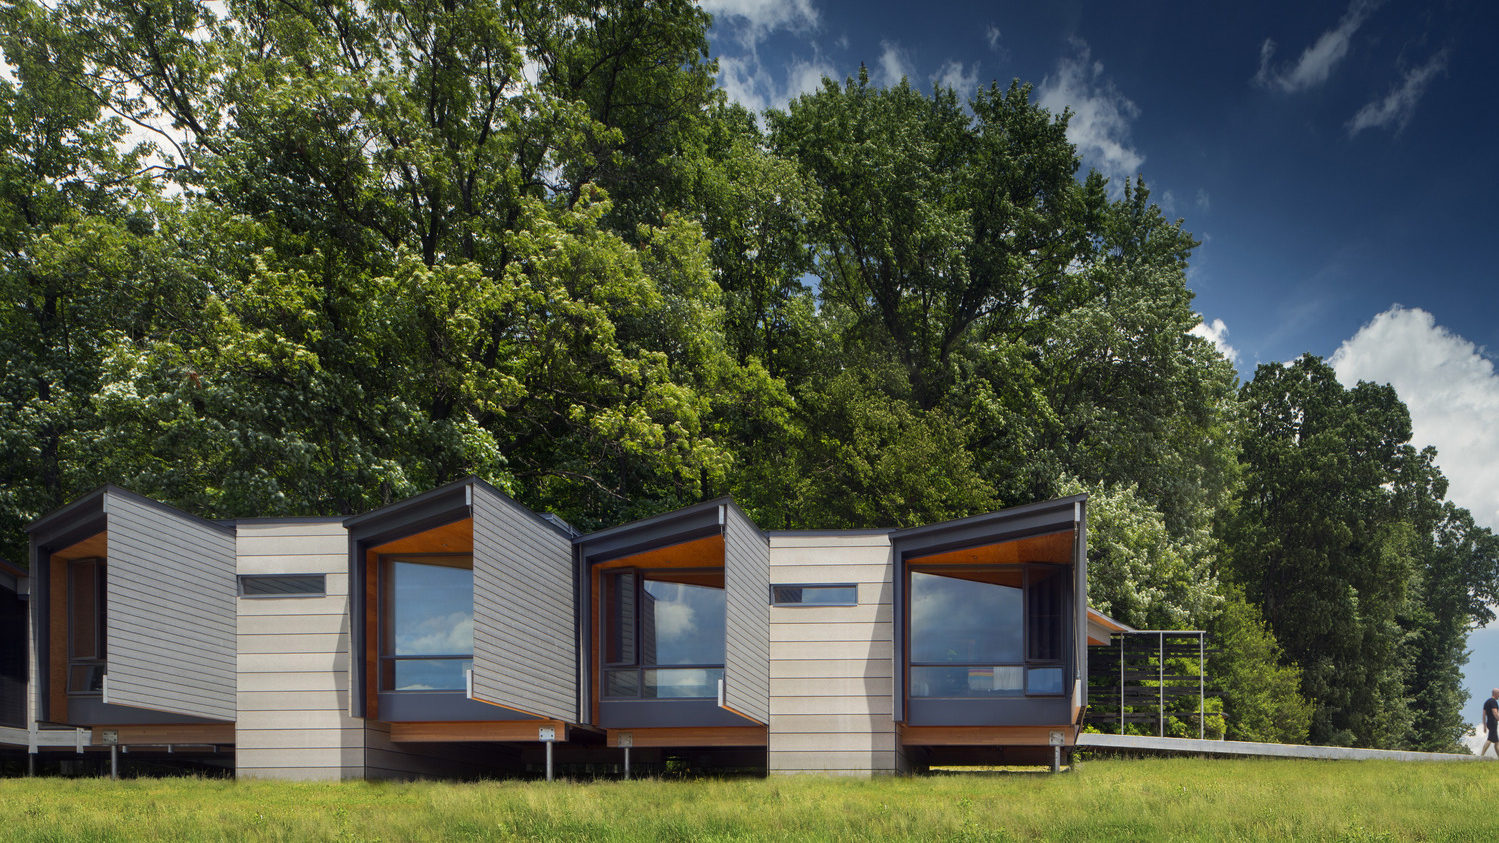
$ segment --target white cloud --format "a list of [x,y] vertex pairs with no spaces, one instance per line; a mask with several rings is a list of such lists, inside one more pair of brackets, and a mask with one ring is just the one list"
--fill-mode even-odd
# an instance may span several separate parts
[[990,24],[986,30],[986,40],[991,51],[998,52],[1000,48],[1001,36],[1001,31],[997,26]]
[[655,604],[654,618],[657,632],[661,637],[675,639],[687,636],[696,632],[696,614],[692,606],[685,602],[668,602],[662,601]]
[[1259,86],[1281,90],[1287,93],[1295,93],[1324,83],[1338,63],[1347,56],[1353,36],[1381,0],[1353,0],[1336,27],[1323,33],[1313,44],[1305,49],[1298,60],[1290,65],[1272,66],[1276,46],[1273,40],[1267,38],[1261,46],[1261,63],[1254,80]]
[[1391,384],[1411,411],[1414,445],[1437,447],[1439,464],[1449,481],[1449,499],[1471,511],[1477,524],[1499,529],[1499,458],[1499,429],[1493,422],[1499,415],[1499,378],[1492,364],[1473,343],[1436,324],[1432,313],[1396,306],[1374,318],[1336,351],[1330,361],[1340,381],[1348,387],[1360,380]]
[[973,63],[971,70],[966,68],[962,63],[954,60],[948,60],[940,69],[933,81],[956,92],[960,100],[972,96],[978,88],[978,62]]
[[1199,211],[1206,213],[1211,210],[1211,199],[1209,194],[1205,189],[1199,188],[1196,194],[1195,203]]
[[1073,113],[1067,128],[1067,137],[1077,148],[1084,160],[1111,180],[1111,190],[1117,194],[1122,191],[1124,182],[1137,174],[1146,158],[1131,146],[1129,136],[1131,123],[1140,113],[1136,105],[1116,89],[1112,81],[1103,78],[1103,63],[1091,59],[1090,47],[1081,40],[1073,39],[1074,56],[1060,58],[1056,73],[1044,78],[1039,88],[1039,104],[1059,115],[1064,108],[1071,108]]
[[819,89],[825,76],[836,78],[834,68],[820,57],[813,60],[793,60],[776,73],[767,68],[755,56],[719,57],[719,81],[728,98],[759,114],[769,108],[783,108],[795,97]]
[[473,618],[471,613],[456,612],[445,615],[427,617],[397,632],[398,653],[409,655],[449,655],[471,653],[473,649]]
[[1237,365],[1239,361],[1239,352],[1227,342],[1229,332],[1223,319],[1215,319],[1209,324],[1205,319],[1187,333],[1200,337],[1210,342],[1230,363]]
[[751,48],[771,32],[778,29],[801,31],[817,29],[820,14],[810,0],[699,0],[700,7],[714,16],[716,26],[724,28],[742,43]]
[[1409,121],[1415,108],[1430,82],[1436,75],[1446,71],[1448,52],[1444,48],[1425,64],[1409,71],[1383,99],[1372,101],[1364,105],[1347,123],[1350,137],[1365,129],[1394,127],[1398,133]]
[[1173,192],[1167,189],[1160,197],[1158,203],[1162,209],[1167,215],[1176,214],[1176,200]]
[[879,61],[879,82],[886,86],[894,86],[899,85],[902,79],[911,76],[911,67],[909,58],[905,52],[898,44],[888,41],[882,41],[882,51]]

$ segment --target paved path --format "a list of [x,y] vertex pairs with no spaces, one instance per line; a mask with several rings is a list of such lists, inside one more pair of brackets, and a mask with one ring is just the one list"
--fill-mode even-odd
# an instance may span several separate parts
[[1194,754],[1348,760],[1445,761],[1479,761],[1477,756],[1460,754],[1368,749],[1230,741],[1187,739],[1165,737],[1082,733],[1077,737],[1078,748],[1099,748]]

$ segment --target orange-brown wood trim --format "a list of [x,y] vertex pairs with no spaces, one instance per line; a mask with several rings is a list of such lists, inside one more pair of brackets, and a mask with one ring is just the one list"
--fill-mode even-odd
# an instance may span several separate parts
[[[49,616],[47,632],[48,662],[46,666],[48,681],[48,693],[41,719],[50,722],[69,723],[67,687],[69,654],[68,627],[68,610],[69,592],[68,561],[76,559],[100,558],[107,562],[108,546],[108,532],[102,531],[51,554],[49,558],[48,592],[46,596]],[[107,599],[107,595],[100,595],[100,599]],[[108,643],[106,638],[106,655]]]
[[696,747],[719,746],[768,746],[768,727],[762,726],[745,727],[693,727],[618,729],[607,730],[607,746],[619,747],[619,734],[631,734],[632,746],[638,748]]
[[365,717],[370,720],[378,720],[379,629],[379,573],[378,554],[372,549],[366,552],[365,574],[364,669]]
[[106,729],[117,730],[119,745],[172,744],[235,744],[235,723],[210,724],[133,725],[93,726],[91,744],[103,745],[102,731]]
[[67,561],[58,555],[53,555],[50,560],[47,595],[49,616],[48,631],[48,690],[47,711],[42,719],[57,723],[66,723],[68,716],[66,685],[68,660],[69,656],[67,629],[68,590]]
[[593,566],[595,570],[623,568],[657,569],[672,568],[710,568],[723,566],[725,557],[725,544],[723,535],[719,534],[650,550],[630,556],[599,563]]
[[901,725],[900,730],[902,744],[916,746],[1049,746],[1051,732],[1057,731],[1063,733],[1065,746],[1071,746],[1075,744],[1078,727],[1069,724],[1034,726],[917,726]]
[[602,679],[600,666],[602,639],[604,632],[604,625],[601,610],[601,598],[600,594],[602,577],[596,567],[590,574],[590,616],[592,620],[588,643],[590,678],[588,685],[590,689],[590,723],[598,725],[600,718],[600,701]]
[[539,740],[539,728],[549,727],[554,729],[557,741],[566,741],[568,734],[568,724],[554,720],[528,721],[465,721],[443,722],[406,722],[390,724],[391,741],[398,742],[535,742]]

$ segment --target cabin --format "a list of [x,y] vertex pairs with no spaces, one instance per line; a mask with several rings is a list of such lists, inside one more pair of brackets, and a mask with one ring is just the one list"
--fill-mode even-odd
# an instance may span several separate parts
[[[866,776],[915,772],[937,764],[1038,763],[1074,745],[1086,704],[1086,646],[1106,642],[1119,625],[1087,609],[1086,497],[1077,496],[909,529],[764,531],[728,497],[585,534],[551,514],[533,512],[479,478],[468,478],[354,517],[203,519],[109,485],[29,524],[31,555],[27,599],[15,599],[14,623],[27,631],[19,681],[0,679],[0,715],[14,708],[32,735],[30,751],[196,753],[249,778],[303,779],[465,777],[563,770],[595,772],[678,759],[694,768]],[[28,579],[19,569],[0,568],[0,586]]]

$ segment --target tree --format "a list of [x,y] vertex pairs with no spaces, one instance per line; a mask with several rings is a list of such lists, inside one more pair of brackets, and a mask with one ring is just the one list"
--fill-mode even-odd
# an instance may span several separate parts
[[1152,205],[1143,184],[1127,185],[1119,202],[1109,202],[1101,176],[1077,180],[1078,156],[1066,139],[1067,114],[1052,115],[1032,102],[1026,85],[982,89],[963,110],[953,92],[938,87],[929,98],[905,84],[880,90],[863,77],[839,85],[832,82],[769,115],[771,148],[799,164],[817,190],[818,215],[806,227],[815,251],[821,301],[837,336],[828,346],[840,359],[894,359],[905,370],[906,398],[917,413],[938,412],[970,433],[965,446],[999,502],[1016,504],[1058,495],[1063,476],[1120,487],[1133,484],[1146,503],[1159,509],[1176,539],[1207,527],[1232,485],[1237,431],[1234,370],[1209,345],[1188,333],[1198,322],[1185,281],[1186,258],[1196,242]]
[[1401,478],[1411,430],[1408,412],[1389,386],[1362,383],[1346,391],[1321,359],[1306,355],[1287,366],[1263,364],[1241,393],[1249,408],[1249,429],[1244,445],[1245,487],[1226,535],[1235,578],[1258,605],[1288,658],[1303,669],[1303,693],[1316,707],[1310,737],[1317,743],[1387,747],[1402,746],[1411,730],[1412,714],[1404,691],[1410,664],[1410,642],[1400,621],[1408,612],[1416,569],[1412,529],[1401,517],[1389,488]]
[[1226,736],[1233,740],[1297,744],[1306,740],[1313,715],[1312,705],[1300,695],[1301,672],[1297,664],[1284,664],[1283,652],[1254,605],[1246,601],[1241,589],[1229,585],[1221,610],[1211,627],[1218,652],[1210,660],[1208,673],[1224,690]]
[[0,556],[20,562],[27,558],[21,526],[65,502],[92,481],[78,449],[100,433],[95,396],[100,387],[110,331],[133,336],[182,330],[181,317],[194,311],[203,296],[172,244],[157,236],[158,222],[174,212],[157,195],[141,147],[121,149],[116,141],[125,131],[122,119],[107,115],[95,95],[67,81],[84,66],[76,40],[34,7],[23,3],[0,14],[0,45],[15,77],[0,80],[0,293],[7,305],[0,313]]
[[1088,493],[1088,570],[1090,607],[1139,629],[1200,629],[1217,613],[1219,602],[1210,533],[1205,529],[1184,540],[1171,534],[1160,512],[1140,499],[1134,486],[1118,489],[1070,480],[1061,487],[1064,494]]
[[[205,5],[68,2],[14,21],[17,37],[42,43],[70,32],[83,57],[60,81],[136,120],[169,121],[180,130],[169,157],[186,212],[172,231],[209,296],[191,333],[112,333],[100,395],[107,398],[108,428],[88,456],[98,473],[205,513],[356,512],[472,472],[586,527],[689,501],[722,482],[730,453],[713,435],[719,416],[778,405],[778,386],[752,362],[735,362],[720,341],[722,306],[699,225],[646,200],[659,154],[706,103],[710,68],[702,59],[706,16],[691,4],[473,2],[232,7],[224,20]],[[617,185],[632,205],[623,219],[595,179]]]

